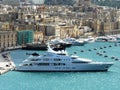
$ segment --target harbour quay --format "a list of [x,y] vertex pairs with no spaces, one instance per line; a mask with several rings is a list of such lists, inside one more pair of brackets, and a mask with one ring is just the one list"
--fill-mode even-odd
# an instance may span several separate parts
[[15,65],[10,56],[8,52],[4,52],[0,53],[0,75],[12,70],[15,68]]

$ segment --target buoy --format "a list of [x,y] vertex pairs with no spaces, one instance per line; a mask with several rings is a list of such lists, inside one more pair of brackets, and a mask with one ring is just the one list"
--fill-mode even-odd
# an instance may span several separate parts
[[106,51],[103,51],[103,53],[106,53]]
[[100,54],[98,51],[96,54]]
[[106,48],[106,46],[103,47]]
[[91,49],[87,50],[90,51],[91,51]]
[[116,58],[112,56],[111,59],[112,59]]
[[106,54],[104,57],[108,57]]
[[100,49],[103,49],[101,46]]
[[84,52],[84,50],[81,50],[81,52]]
[[104,54],[100,53],[98,54],[101,56]]
[[110,44],[109,47],[112,47]]
[[115,60],[118,61],[120,59],[116,58]]
[[95,47],[94,50],[97,50]]

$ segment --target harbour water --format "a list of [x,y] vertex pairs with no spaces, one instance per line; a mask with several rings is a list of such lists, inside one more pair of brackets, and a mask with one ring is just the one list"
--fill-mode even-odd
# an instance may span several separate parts
[[[103,43],[97,42],[95,43],[87,44],[84,46],[76,46],[68,48],[67,49],[67,50],[69,54],[74,54],[72,53],[77,52],[77,55],[81,57],[91,59],[95,61],[101,61],[110,62],[114,62],[114,65],[107,71],[109,72],[22,72],[12,71],[7,73],[0,76],[0,90],[62,90],[60,89],[65,90],[119,90],[120,86],[120,44],[115,45],[115,43],[111,43],[105,42]],[[28,57],[26,54],[26,52],[28,53],[37,52],[41,54],[46,52],[44,51],[34,51],[16,50],[12,50],[14,51],[10,51],[12,57],[16,65],[20,64],[24,59]],[[101,55],[97,53],[102,53],[102,55]],[[112,58],[113,57],[115,58]]]

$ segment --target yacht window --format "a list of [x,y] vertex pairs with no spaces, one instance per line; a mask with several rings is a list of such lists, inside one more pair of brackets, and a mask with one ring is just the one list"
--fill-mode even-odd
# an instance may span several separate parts
[[57,58],[59,59],[55,58],[57,59],[54,59],[54,61],[61,61],[61,59]]
[[87,62],[71,62],[76,64],[79,63],[89,63]]
[[32,63],[30,63],[29,66],[32,66]]
[[47,58],[42,59],[45,61],[49,61],[49,59]]
[[72,59],[77,59],[77,57],[72,57]]
[[31,59],[31,61],[38,61],[38,59]]
[[41,61],[41,59],[36,59],[39,61]]
[[59,53],[61,54],[57,54],[60,55],[67,55],[63,53]]
[[38,59],[38,61],[41,61],[41,59]]
[[48,63],[39,63],[36,65],[44,66],[48,66],[50,64]]
[[28,66],[28,64],[23,64],[23,66]]
[[66,63],[62,63],[60,64],[64,66],[65,64]]
[[54,62],[54,66],[57,66],[59,64],[55,63]]
[[66,64],[64,63],[53,63],[54,66],[64,66]]

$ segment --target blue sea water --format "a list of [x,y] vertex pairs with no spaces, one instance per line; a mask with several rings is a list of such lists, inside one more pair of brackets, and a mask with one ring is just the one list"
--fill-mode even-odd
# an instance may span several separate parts
[[[116,47],[114,43],[100,43],[96,42],[96,43],[87,44],[84,46],[76,46],[68,48],[67,49],[68,53],[71,54],[75,52],[81,57],[91,59],[94,61],[97,61],[114,62],[114,65],[110,68],[108,72],[23,72],[11,71],[7,73],[0,76],[0,90],[119,90],[120,88],[120,46],[118,43]],[[20,64],[23,60],[27,58],[29,56],[26,56],[26,51],[27,53],[36,52],[34,51],[16,50],[12,51],[10,51],[12,57],[16,65]],[[115,61],[115,59],[111,59],[112,55],[113,56],[119,59],[118,61]],[[36,51],[41,54],[46,53],[45,51]],[[104,54],[101,56],[97,54],[97,52],[102,53]],[[104,57],[104,55],[106,55],[109,57]],[[101,48],[103,49],[100,49]],[[89,51],[90,50],[92,51]],[[104,52],[106,53],[103,53]]]

